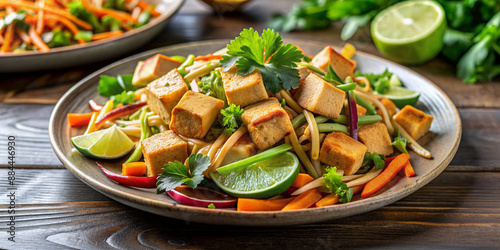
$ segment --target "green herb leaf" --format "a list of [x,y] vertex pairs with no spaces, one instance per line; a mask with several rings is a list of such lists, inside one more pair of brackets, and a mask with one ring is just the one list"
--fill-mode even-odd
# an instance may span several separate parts
[[196,188],[204,178],[203,173],[210,165],[210,158],[201,154],[196,154],[198,155],[191,154],[188,159],[189,165],[189,171],[187,166],[178,161],[175,161],[165,165],[162,173],[158,176],[157,180],[157,194],[172,190],[172,189],[183,184],[186,184],[192,188]]
[[0,30],[9,25],[12,23],[20,21],[24,21],[25,17],[26,16],[24,12],[19,11],[7,15],[4,17],[0,19]]
[[227,101],[222,81],[222,78],[219,70],[214,70],[207,76],[202,77],[200,81],[198,83],[199,89],[200,87],[200,92],[224,101],[226,107],[227,105]]
[[67,46],[71,44],[71,40],[72,36],[70,32],[68,31],[62,31],[59,29],[55,29],[50,32],[43,33],[41,36],[42,40],[46,43],[48,47],[52,48],[57,47]]
[[222,123],[221,123],[224,128],[223,132],[228,136],[235,132],[241,125],[242,123],[241,115],[244,113],[244,110],[239,107],[241,106],[237,106],[233,104],[232,104],[226,108],[221,110],[222,118]]
[[262,75],[264,84],[267,90],[277,93],[281,89],[292,89],[297,88],[300,78],[296,63],[300,62],[303,57],[302,52],[297,49],[294,45],[290,44],[283,45],[281,38],[278,33],[273,30],[267,29],[262,32],[262,37],[252,28],[241,31],[239,38],[238,36],[227,45],[227,55],[222,56],[221,64],[224,68],[224,71],[227,71],[236,64],[238,74],[245,75],[252,73],[257,68]]
[[342,175],[336,173],[337,168],[335,167],[328,167],[325,169],[327,173],[322,176],[324,177],[322,181],[323,186],[327,187],[331,192],[337,194],[338,197],[340,202],[345,203],[350,202],[352,198],[353,194],[353,192],[352,188],[347,187],[345,183],[341,181],[342,177]]
[[117,95],[111,96],[110,99],[113,100],[113,105],[115,106],[121,103],[121,104],[126,105],[134,102],[135,94],[135,92],[133,91],[126,91],[124,90],[123,92]]
[[117,77],[113,77],[104,75],[101,74],[98,89],[100,95],[104,96],[109,97],[120,94],[124,91],[134,91],[138,88],[132,84],[133,75],[118,75]]
[[92,31],[88,31],[80,30],[75,36],[74,38],[75,40],[82,39],[87,42],[90,42],[92,39],[93,33]]
[[67,6],[70,13],[72,15],[87,22],[88,23],[93,27],[93,31],[96,33],[104,32],[105,31],[101,24],[96,16],[86,9],[83,6],[82,2],[78,0],[67,3]]
[[108,15],[101,17],[101,22],[104,30],[116,31],[121,30],[120,21]]
[[208,206],[208,208],[213,209],[215,209],[216,208],[214,204],[215,203],[210,203]]
[[384,167],[385,163],[385,156],[374,152],[374,153],[365,152],[364,160],[362,166],[369,165],[372,163],[376,170],[382,169]]
[[398,137],[395,137],[392,143],[392,146],[396,147],[400,152],[408,154],[406,147],[408,143],[408,141],[406,137],[401,136],[400,132],[398,129],[397,136]]

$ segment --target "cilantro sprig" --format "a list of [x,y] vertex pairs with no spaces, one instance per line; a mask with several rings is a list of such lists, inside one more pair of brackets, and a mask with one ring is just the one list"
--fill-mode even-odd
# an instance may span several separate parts
[[157,194],[172,190],[178,186],[185,184],[192,188],[195,188],[203,181],[204,177],[203,173],[210,165],[210,157],[199,154],[195,155],[191,154],[188,159],[189,168],[180,162],[179,161],[175,161],[165,165],[162,173],[158,176],[157,180]]
[[227,55],[223,56],[220,62],[224,68],[223,71],[227,71],[235,65],[239,70],[236,72],[241,75],[247,75],[258,69],[262,75],[264,84],[267,90],[277,93],[281,89],[286,89],[288,90],[297,88],[300,81],[299,71],[295,68],[304,56],[300,50],[295,46],[291,44],[283,44],[281,35],[273,30],[267,29],[262,32],[262,36],[252,28],[241,31],[240,36],[231,41],[227,46]]
[[336,172],[337,168],[335,167],[328,167],[325,169],[327,173],[323,175],[323,179],[322,182],[323,186],[327,187],[331,192],[335,194],[339,197],[339,201],[343,203],[346,203],[351,201],[353,195],[353,191],[352,188],[347,187],[346,183],[345,183],[341,181],[342,177],[342,174],[337,174]]
[[407,137],[401,136],[400,131],[399,129],[397,132],[397,137],[395,137],[392,143],[392,146],[396,147],[400,152],[408,154],[408,152],[406,148],[408,143]]
[[222,121],[221,123],[224,128],[223,132],[228,136],[235,132],[241,125],[242,123],[241,115],[243,114],[244,110],[234,104],[232,104],[226,108],[221,110],[222,117]]

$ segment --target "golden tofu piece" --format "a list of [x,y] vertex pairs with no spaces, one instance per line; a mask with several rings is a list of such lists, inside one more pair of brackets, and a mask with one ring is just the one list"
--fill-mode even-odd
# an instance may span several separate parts
[[179,134],[188,137],[202,139],[207,133],[219,114],[224,105],[224,101],[193,91],[188,91],[182,98],[172,111],[172,116],[170,124],[170,129]]
[[359,140],[367,146],[367,152],[374,153],[374,152],[380,154],[387,156],[393,153],[393,148],[391,144],[392,143],[391,138],[388,132],[386,125],[382,123],[373,123],[375,124],[364,125],[360,126],[358,132]]
[[357,112],[358,116],[365,116],[367,111],[365,108],[357,104],[356,103],[357,108]]
[[428,115],[412,106],[407,105],[395,115],[393,119],[399,124],[416,140],[420,138],[428,132],[430,128],[433,119],[433,115]]
[[147,176],[158,176],[163,171],[164,165],[174,161],[178,161],[183,162],[187,159],[188,155],[187,150],[187,143],[183,140],[171,130],[167,130],[167,131],[160,133],[154,135],[148,138],[141,141],[143,155],[147,168]]
[[347,76],[354,78],[353,75],[355,64],[338,53],[331,47],[327,46],[312,59],[311,64],[316,67],[326,72],[328,71],[328,64],[330,64],[332,68],[342,80],[345,80]]
[[330,166],[340,169],[344,170],[344,175],[351,175],[357,172],[361,166],[364,159],[364,156],[367,150],[367,146],[363,144],[340,132],[332,132],[326,136],[323,142],[320,152],[319,160],[324,163]]
[[252,105],[245,107],[243,115],[241,117],[243,122],[246,126],[253,141],[259,149],[265,149],[273,145],[286,136],[292,133],[294,130],[288,115],[276,98],[268,98],[268,99]]
[[[396,113],[396,106],[390,99],[383,97],[377,96],[377,99],[381,102],[388,112],[390,118],[391,117]],[[377,114],[381,116],[383,118],[382,112],[376,105],[376,110]]]
[[325,81],[315,74],[310,74],[299,87],[294,96],[294,98],[300,106],[312,112],[334,119],[337,119],[343,107],[344,101],[346,95],[344,91],[338,89]]
[[178,69],[173,69],[172,71],[160,78],[149,84],[146,88],[147,103],[150,109],[160,116],[163,121],[168,124],[170,123],[171,115],[172,110],[182,97],[188,90],[187,84],[184,81],[182,77],[177,70]]
[[154,56],[143,61],[138,63],[136,67],[132,81],[132,84],[141,87],[145,86],[152,81],[166,74],[173,69],[179,67],[182,63],[171,58],[160,54]]
[[241,108],[268,98],[268,95],[262,80],[262,76],[259,70],[255,70],[251,73],[245,76],[242,76],[236,73],[238,69],[235,66],[226,72],[221,72],[222,80],[225,92],[227,98],[228,104],[232,104],[239,105]]

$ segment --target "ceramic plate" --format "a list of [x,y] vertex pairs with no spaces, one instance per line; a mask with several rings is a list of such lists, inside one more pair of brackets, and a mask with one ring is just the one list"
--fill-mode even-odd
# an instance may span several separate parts
[[[189,221],[214,224],[258,226],[271,226],[310,223],[349,216],[373,210],[392,203],[414,192],[428,183],[441,173],[449,164],[457,150],[461,135],[461,122],[456,108],[447,96],[433,83],[407,68],[377,57],[362,53],[357,53],[354,58],[358,64],[358,69],[364,72],[382,72],[387,68],[398,76],[408,88],[420,91],[422,94],[417,105],[418,108],[435,117],[430,132],[418,141],[433,154],[433,159],[424,159],[411,152],[412,161],[416,174],[413,178],[400,177],[399,175],[382,190],[368,198],[363,199],[357,198],[349,203],[325,207],[282,212],[238,212],[233,209],[211,209],[187,206],[179,204],[166,195],[156,195],[153,189],[143,189],[121,186],[110,180],[102,173],[93,160],[84,157],[72,149],[70,138],[83,133],[83,129],[69,128],[66,117],[67,113],[89,112],[88,101],[92,99],[104,104],[105,99],[99,96],[97,90],[99,75],[104,74],[114,76],[120,74],[132,74],[136,63],[158,53],[169,55],[204,55],[224,47],[228,40],[221,40],[185,44],[167,47],[145,52],[119,61],[96,72],[81,81],[67,92],[57,104],[52,114],[49,127],[50,141],[57,155],[66,167],[81,180],[98,191],[115,200],[135,208],[163,216]],[[298,40],[286,41],[300,46],[307,53],[312,55],[320,51],[326,44]],[[120,162],[102,162],[108,168],[116,172],[121,172]]]
[[145,44],[160,32],[164,26],[176,11],[181,7],[184,0],[147,0],[148,3],[156,4],[155,9],[162,14],[146,25],[137,29],[132,30],[114,38],[82,44],[56,48],[44,53],[38,52],[29,52],[16,54],[12,53],[4,55],[0,55],[0,73],[12,73],[47,70],[71,67],[109,59],[136,49]]

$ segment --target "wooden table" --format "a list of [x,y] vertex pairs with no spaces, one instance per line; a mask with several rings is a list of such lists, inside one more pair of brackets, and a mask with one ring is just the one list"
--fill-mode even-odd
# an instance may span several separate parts
[[[431,79],[447,93],[459,110],[463,124],[463,136],[458,152],[448,168],[436,179],[415,193],[393,204],[371,212],[347,218],[309,225],[269,228],[226,227],[191,223],[157,216],[131,208],[111,200],[84,184],[65,169],[52,151],[47,134],[48,120],[55,103],[68,88],[90,73],[116,60],[111,60],[84,67],[39,73],[4,75],[0,77],[0,183],[0,248],[15,249],[104,249],[123,248],[127,249],[196,248],[298,248],[302,249],[362,247],[395,248],[499,248],[500,242],[500,83],[494,82],[471,85],[464,84],[454,76],[454,66],[440,57],[424,65],[412,69]],[[188,0],[161,35],[140,51],[178,43],[222,38],[229,39],[238,35],[242,28],[251,27],[261,30],[274,12],[290,10],[290,0],[254,0],[239,14],[214,14],[200,2]],[[15,243],[8,241],[10,216],[8,212],[9,202],[7,152],[8,135],[16,137]],[[328,30],[282,34],[287,38],[296,38],[320,41],[342,46],[339,36],[341,24],[336,23]],[[380,55],[371,42],[368,30],[362,30],[350,41],[361,51]]]

